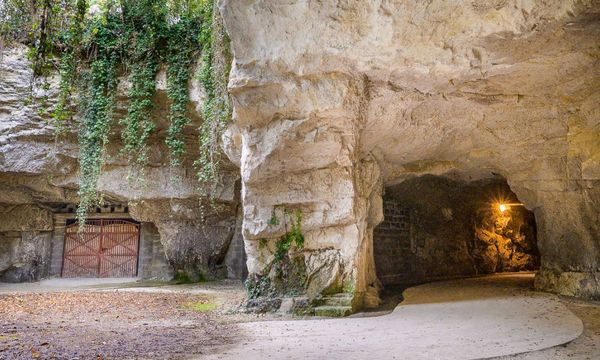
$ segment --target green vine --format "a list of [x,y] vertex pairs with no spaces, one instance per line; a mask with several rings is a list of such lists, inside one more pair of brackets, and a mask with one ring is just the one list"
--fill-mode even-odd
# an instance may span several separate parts
[[283,262],[286,258],[292,245],[295,245],[296,249],[300,250],[304,248],[304,236],[301,229],[302,223],[302,214],[298,209],[293,215],[288,213],[290,221],[290,227],[277,243],[274,255],[274,263],[276,267]]
[[[80,204],[77,213],[80,224],[84,223],[89,210],[102,202],[98,192],[98,182],[105,159],[105,147],[113,137],[114,113],[118,80],[119,76],[127,76],[131,85],[128,90],[126,114],[119,121],[123,153],[141,178],[149,161],[149,139],[156,130],[154,115],[155,78],[162,63],[167,66],[167,94],[169,102],[166,144],[170,152],[171,166],[180,166],[182,156],[186,148],[184,129],[190,122],[188,114],[188,86],[192,64],[201,50],[202,66],[198,76],[206,94],[199,137],[200,141],[199,159],[195,162],[203,189],[218,180],[220,159],[219,140],[231,113],[226,86],[230,60],[229,43],[213,0],[27,0],[5,0],[0,3],[0,38],[2,42],[15,41],[27,44],[30,48],[29,56],[35,76],[47,76],[54,68],[60,75],[57,103],[51,113],[51,121],[57,136],[64,133],[75,109],[79,116],[80,170]],[[75,107],[70,100],[76,91],[79,99]],[[88,11],[90,3],[94,5],[94,14]]]
[[77,211],[80,227],[84,225],[88,210],[101,202],[97,189],[97,185],[104,159],[104,149],[109,140],[109,133],[113,115],[114,98],[118,82],[117,77],[117,69],[122,44],[119,41],[120,37],[116,36],[121,30],[117,23],[111,20],[112,14],[107,14],[106,18],[96,20],[97,25],[104,23],[111,25],[92,27],[93,41],[89,46],[95,50],[95,55],[88,70],[82,73],[82,78],[80,92],[80,105],[81,119],[79,136],[80,150],[80,187],[79,191],[80,203]]
[[[289,251],[294,248],[301,251],[304,247],[304,236],[302,232],[302,213],[298,210],[293,213],[284,212],[284,222],[286,230],[285,234],[276,242],[272,260],[263,270],[263,275],[253,274],[253,277],[249,277],[245,283],[249,298],[252,299],[260,297],[271,297],[279,295],[297,295],[301,293],[305,290],[306,278],[306,267],[303,256],[299,256],[298,252]],[[266,239],[261,239],[259,243],[259,247],[266,248]],[[276,217],[273,213],[272,217]]]
[[127,95],[129,100],[127,115],[119,122],[123,126],[122,137],[124,143],[122,152],[127,155],[129,161],[138,171],[138,179],[143,177],[143,168],[148,162],[148,154],[147,141],[156,128],[152,118],[152,110],[155,108],[151,98],[155,95],[155,77],[159,67],[160,59],[158,44],[163,38],[163,29],[166,25],[166,10],[158,6],[156,0],[143,0],[139,1],[131,0],[122,2],[122,6],[125,29],[125,34],[130,40],[127,45],[128,51],[124,60],[125,64],[130,66],[130,73],[129,78],[131,85]]
[[216,0],[206,0],[202,10],[203,21],[200,31],[200,42],[202,46],[202,67],[199,73],[199,79],[202,84],[206,94],[206,99],[203,105],[203,121],[199,131],[200,154],[199,158],[195,163],[203,195],[209,196],[219,182],[219,178],[221,162],[221,151],[219,147],[221,137],[231,116],[231,108],[227,91],[227,82],[231,61],[229,41],[223,25],[222,19],[213,11]]
[[86,0],[77,0],[75,6],[75,11],[67,16],[71,24],[68,30],[65,34],[65,44],[72,51],[65,51],[62,55],[60,60],[59,71],[60,77],[58,99],[56,106],[51,115],[52,122],[57,136],[64,134],[66,131],[66,121],[72,117],[70,100],[75,83],[76,77],[77,63],[76,52],[80,51],[83,29],[83,22],[88,9]]
[[171,102],[169,115],[170,125],[166,139],[166,143],[171,153],[171,166],[175,167],[181,165],[181,157],[185,148],[185,142],[182,136],[183,129],[190,121],[187,115],[187,105],[189,101],[188,90],[188,80],[190,76],[190,67],[192,64],[198,43],[198,29],[190,19],[184,19],[170,28],[170,32],[169,41],[167,45],[167,94]]

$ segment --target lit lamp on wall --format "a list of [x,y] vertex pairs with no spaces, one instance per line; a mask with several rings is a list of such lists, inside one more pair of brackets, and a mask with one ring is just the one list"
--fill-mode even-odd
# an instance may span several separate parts
[[510,210],[511,207],[518,206],[523,206],[523,204],[521,203],[499,203],[498,206],[499,211],[502,213],[503,213],[508,210]]

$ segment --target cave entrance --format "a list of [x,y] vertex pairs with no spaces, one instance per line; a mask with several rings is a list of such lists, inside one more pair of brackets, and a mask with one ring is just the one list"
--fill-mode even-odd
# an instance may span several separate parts
[[533,213],[524,207],[503,177],[467,182],[437,176],[427,175],[406,180],[399,184],[386,187],[383,199],[384,219],[374,230],[374,253],[377,276],[384,287],[408,285],[443,279],[449,279],[502,272],[535,271],[539,268],[540,258],[537,246],[535,217]]

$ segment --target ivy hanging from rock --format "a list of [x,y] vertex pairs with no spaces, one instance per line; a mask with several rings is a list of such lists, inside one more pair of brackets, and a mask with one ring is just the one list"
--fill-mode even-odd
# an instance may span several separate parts
[[[80,205],[77,213],[80,224],[84,223],[89,210],[102,202],[98,192],[98,182],[105,159],[105,148],[109,141],[113,141],[114,111],[119,77],[126,77],[129,82],[126,114],[118,122],[121,127],[122,154],[127,157],[138,179],[142,179],[150,158],[148,142],[156,128],[153,116],[156,75],[162,63],[167,66],[167,93],[169,104],[166,144],[170,151],[170,166],[179,167],[186,147],[183,130],[191,123],[188,114],[188,82],[193,73],[191,69],[195,59],[201,54],[202,66],[198,76],[206,94],[202,115],[203,123],[199,130],[200,150],[196,164],[203,194],[210,194],[205,189],[218,181],[220,158],[219,140],[231,113],[226,85],[230,62],[229,45],[220,17],[215,15],[215,0],[52,0],[7,0],[0,4],[0,38],[3,43],[13,41],[24,43],[30,47],[30,57],[35,76],[47,76],[54,70],[61,74],[57,102],[50,116],[57,135],[64,134],[76,113],[79,121],[80,165]],[[78,99],[75,107],[71,99],[77,91]]]
[[79,191],[80,201],[77,213],[81,229],[84,225],[88,210],[102,201],[98,196],[97,185],[104,160],[104,149],[109,140],[109,132],[113,115],[113,108],[117,83],[117,70],[121,45],[118,37],[113,35],[120,31],[119,26],[108,18],[95,20],[99,22],[105,20],[110,26],[93,27],[94,34],[93,41],[91,47],[95,52],[88,68],[81,73],[80,94],[80,114],[81,118],[79,135],[80,153],[79,159],[80,169],[80,187]]
[[70,104],[70,98],[74,90],[76,79],[77,62],[78,58],[75,52],[80,50],[83,32],[83,24],[88,8],[87,0],[76,0],[75,7],[72,11],[67,11],[65,15],[70,24],[69,28],[64,33],[64,41],[67,49],[61,56],[58,70],[60,76],[58,100],[54,110],[51,115],[51,124],[54,126],[57,137],[63,135],[67,129],[67,120],[73,115]]
[[214,10],[214,4],[213,0],[208,0],[203,8],[202,14],[203,18],[200,34],[200,41],[202,45],[202,67],[199,74],[199,78],[206,93],[206,98],[203,108],[203,121],[199,131],[200,154],[199,158],[195,163],[203,195],[209,196],[219,182],[222,151],[219,146],[221,137],[231,116],[231,106],[227,91],[227,83],[232,57],[230,50],[229,39],[225,31],[222,18]]
[[166,142],[171,154],[171,166],[176,167],[181,165],[181,157],[185,149],[185,142],[182,137],[183,129],[190,121],[187,115],[187,106],[189,101],[187,84],[190,77],[190,68],[194,60],[197,50],[199,31],[191,19],[183,19],[170,27],[167,48],[167,94],[171,102],[169,114],[170,128],[169,126]]
[[119,122],[123,127],[122,131],[123,147],[122,152],[128,157],[129,163],[133,166],[137,173],[138,180],[144,178],[143,170],[148,162],[148,154],[147,141],[155,130],[155,126],[152,116],[153,105],[152,98],[155,94],[155,77],[159,67],[160,57],[159,43],[165,35],[166,21],[166,9],[159,7],[154,0],[129,1],[123,1],[121,9],[124,20],[124,34],[129,40],[125,46],[123,64],[129,68],[129,80],[131,84],[127,94],[129,103],[126,116]]

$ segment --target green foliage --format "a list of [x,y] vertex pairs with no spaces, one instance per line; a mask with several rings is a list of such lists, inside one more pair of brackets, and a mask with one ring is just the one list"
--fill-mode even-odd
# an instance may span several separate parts
[[86,0],[77,0],[75,4],[75,11],[71,12],[66,15],[71,24],[65,34],[65,44],[72,50],[63,52],[60,60],[59,69],[60,78],[58,100],[55,108],[51,115],[52,121],[52,125],[55,127],[57,136],[63,134],[66,130],[66,122],[72,115],[70,108],[70,99],[76,79],[77,61],[75,52],[80,50],[83,30],[83,22],[88,9]]
[[251,274],[244,282],[247,292],[249,299],[255,299],[261,297],[268,297],[273,295],[270,280],[268,276],[262,276],[254,274]]
[[[301,294],[305,290],[306,278],[306,268],[303,256],[291,250],[293,249],[300,250],[304,249],[304,236],[301,231],[302,219],[302,215],[300,211],[296,211],[293,213],[285,212],[285,220],[286,232],[276,243],[276,247],[271,263],[264,269],[263,273],[272,275],[259,276],[255,275],[249,277],[245,284],[250,299],[261,297],[271,297],[279,295],[292,296]],[[262,248],[266,247],[266,239],[261,239],[259,245]]]
[[[199,77],[207,96],[203,111],[203,124],[199,130],[200,154],[197,162],[199,179],[205,187],[217,180],[220,160],[219,139],[231,114],[226,86],[230,63],[229,44],[219,17],[214,15],[214,0],[30,0],[4,0],[0,4],[0,36],[3,41],[19,41],[31,46],[29,55],[35,76],[46,76],[55,68],[61,74],[58,101],[50,116],[58,136],[64,132],[68,120],[73,117],[71,99],[73,92],[79,91],[79,100],[76,107],[80,120],[80,205],[78,211],[79,222],[83,225],[88,210],[101,202],[96,186],[104,161],[104,149],[112,135],[113,113],[118,76],[126,75],[131,84],[127,94],[127,114],[119,121],[123,145],[122,152],[141,178],[149,159],[148,142],[156,127],[152,114],[154,109],[155,79],[161,62],[167,65],[167,93],[169,100],[169,126],[165,143],[170,150],[171,166],[179,166],[186,147],[183,130],[190,122],[187,112],[188,98],[188,82],[191,75],[191,65],[201,49],[203,62]],[[95,6],[95,14],[88,11],[90,2]]]
[[28,57],[32,64],[33,71],[36,76],[49,74],[56,66],[54,62],[55,51],[64,47],[63,33],[67,30],[70,18],[75,10],[74,0],[5,0],[0,2],[0,43],[20,42],[29,45]]
[[184,127],[190,123],[189,119],[187,115],[188,93],[187,87],[190,74],[190,68],[197,50],[199,30],[196,24],[189,19],[182,19],[177,23],[170,27],[167,46],[167,94],[171,102],[169,115],[170,125],[167,136],[166,143],[171,152],[171,166],[180,166],[180,158],[184,151],[185,144],[182,134]]
[[[121,2],[124,20],[124,36],[129,39],[124,50],[124,64],[129,67],[130,72],[129,77],[131,84],[127,95],[129,100],[127,115],[119,122],[123,127],[122,131],[123,147],[122,152],[127,155],[129,162],[141,171],[148,161],[147,141],[156,128],[151,115],[154,107],[152,99],[155,93],[155,77],[159,67],[160,57],[158,46],[164,35],[163,33],[166,26],[166,9],[158,4],[155,0],[127,0]],[[143,178],[143,172],[138,175]]]
[[175,283],[180,284],[188,284],[208,281],[208,280],[205,275],[201,272],[200,271],[196,274],[196,278],[193,278],[194,274],[193,273],[190,277],[190,274],[184,270],[178,270],[175,274],[173,280]]
[[200,301],[196,302],[191,302],[186,305],[189,309],[194,311],[203,313],[204,312],[208,312],[216,309],[217,305],[216,304],[212,302],[207,302]]
[[186,284],[193,283],[193,282],[189,276],[185,271],[181,270],[180,270],[175,273],[173,280],[175,282],[178,284]]
[[195,163],[203,195],[209,195],[210,191],[219,181],[219,173],[221,162],[221,152],[219,147],[220,139],[231,116],[231,108],[226,88],[231,58],[229,51],[229,40],[225,32],[222,21],[219,17],[214,16],[214,0],[205,0],[201,9],[203,19],[200,31],[200,42],[202,46],[202,67],[198,75],[206,94],[206,99],[203,106],[203,121],[199,131],[200,154],[198,159]]
[[[92,31],[93,35],[90,46],[94,47],[96,52],[87,70],[81,74],[80,95],[80,107],[81,119],[79,135],[80,151],[79,161],[80,165],[80,202],[77,212],[80,228],[84,226],[88,210],[97,204],[101,202],[97,190],[97,184],[104,161],[104,149],[109,139],[109,132],[113,116],[114,95],[117,87],[117,70],[121,48],[120,38],[114,35],[121,31],[118,22],[110,21],[112,14],[107,14],[106,18],[96,20],[92,23]],[[102,22],[106,22],[106,26],[93,26],[94,24],[101,25]]]
[[276,250],[274,254],[274,258],[275,264],[280,264],[287,258],[289,250],[292,245],[295,245],[296,249],[303,249],[304,245],[304,236],[301,230],[302,218],[302,214],[298,209],[294,214],[286,213],[289,217],[290,221],[290,227],[286,234],[281,237],[276,246]]
[[5,0],[0,2],[0,38],[5,42],[14,42],[12,41],[28,42],[30,38],[32,23],[32,18],[31,14],[34,10],[35,1],[29,0]]
[[298,209],[293,213],[285,212],[285,215],[289,221],[289,229],[287,220],[285,223],[286,232],[279,240],[276,244],[276,248],[271,266],[275,271],[275,277],[272,285],[278,293],[286,295],[298,295],[303,292],[306,281],[306,268],[303,256],[298,256],[290,252],[293,246],[297,250],[302,250],[304,247],[304,236],[301,229],[302,223],[302,214]]
[[277,216],[275,212],[275,209],[273,209],[271,214],[271,218],[269,219],[268,224],[271,226],[275,226],[279,225],[279,218],[278,220]]

